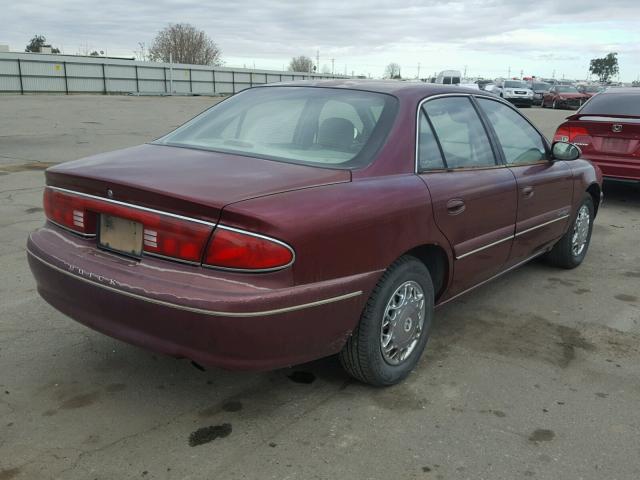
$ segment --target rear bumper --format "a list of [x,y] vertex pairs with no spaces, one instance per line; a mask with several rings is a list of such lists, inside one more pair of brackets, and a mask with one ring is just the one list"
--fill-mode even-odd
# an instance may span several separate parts
[[49,226],[31,233],[27,244],[28,261],[35,278],[40,295],[55,308],[79,322],[105,334],[148,349],[177,357],[189,358],[202,365],[233,369],[266,370],[302,363],[338,352],[356,325],[368,294],[377,280],[379,271],[301,286],[276,288],[255,285],[248,274],[231,274],[154,259],[133,260],[94,249],[91,242]]
[[601,156],[588,155],[584,157],[602,170],[603,177],[608,178],[632,181],[640,181],[640,159],[634,161],[624,157],[618,158],[609,155],[605,157]]

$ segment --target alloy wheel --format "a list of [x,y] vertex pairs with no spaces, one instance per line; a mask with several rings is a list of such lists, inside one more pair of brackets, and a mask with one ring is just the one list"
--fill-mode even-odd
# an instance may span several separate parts
[[591,220],[588,205],[582,205],[579,210],[575,221],[572,236],[571,249],[574,256],[577,257],[582,254],[586,246],[589,233]]
[[405,361],[414,350],[424,330],[424,322],[426,309],[423,289],[416,281],[406,281],[398,287],[388,300],[384,313],[380,335],[380,345],[384,360],[391,365],[398,365]]

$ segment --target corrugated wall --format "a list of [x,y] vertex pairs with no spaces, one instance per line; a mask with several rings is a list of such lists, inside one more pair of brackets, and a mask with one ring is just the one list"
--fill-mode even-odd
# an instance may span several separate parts
[[291,80],[345,78],[345,76],[230,68],[134,61],[108,58],[20,53],[0,53],[0,93],[59,93],[63,94],[84,93],[97,93],[184,94],[214,95],[219,94],[232,94],[255,85]]

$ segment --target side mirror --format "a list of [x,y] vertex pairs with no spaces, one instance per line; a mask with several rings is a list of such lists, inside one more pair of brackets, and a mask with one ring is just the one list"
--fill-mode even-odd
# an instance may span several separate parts
[[571,161],[580,158],[582,151],[575,145],[570,143],[564,142],[554,142],[552,146],[552,154],[554,159],[558,160]]

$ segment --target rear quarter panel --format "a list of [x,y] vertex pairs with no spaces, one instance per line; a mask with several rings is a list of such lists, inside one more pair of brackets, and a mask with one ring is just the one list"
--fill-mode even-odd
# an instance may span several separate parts
[[441,245],[447,253],[451,266],[451,254],[448,244],[433,222],[431,202],[427,188],[414,173],[358,179],[352,182],[289,192],[245,201],[230,205],[223,210],[222,223],[268,235],[286,242],[294,248],[296,255],[293,271],[295,284],[304,284],[378,270],[380,275],[394,260],[411,249],[424,244]]
[[[599,168],[587,160],[582,159],[567,162],[571,169],[573,176],[573,213],[577,210],[588,189],[594,185],[598,187],[598,204],[599,202],[599,195],[602,190],[602,174]],[[596,210],[598,206],[596,203]]]

